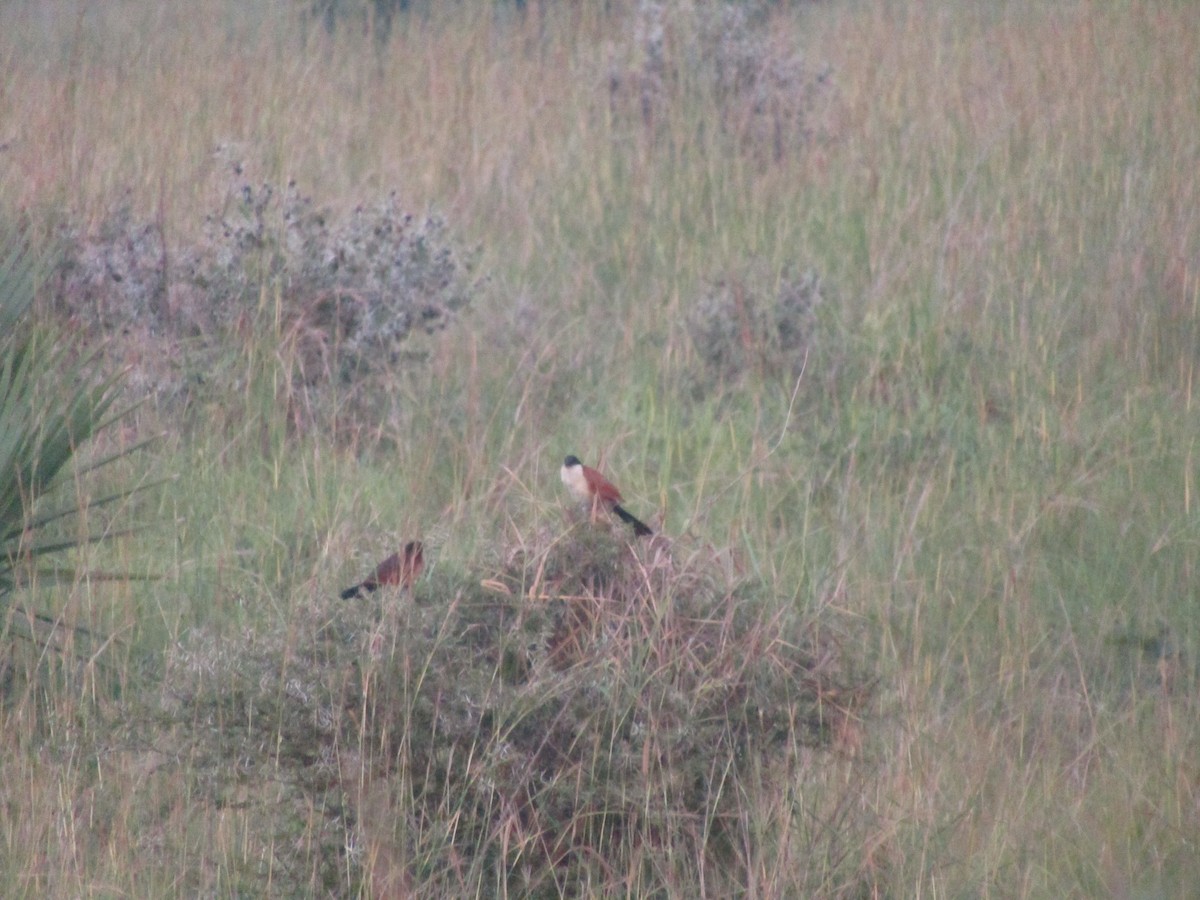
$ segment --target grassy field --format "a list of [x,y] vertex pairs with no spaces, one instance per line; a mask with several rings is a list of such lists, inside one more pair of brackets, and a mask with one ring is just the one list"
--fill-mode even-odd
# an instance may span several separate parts
[[[39,234],[112,235],[115,223],[151,222],[173,264],[205,245],[242,186],[294,184],[336,223],[391,194],[418,219],[437,213],[469,302],[360,384],[303,377],[307,327],[289,271],[261,274],[241,307],[187,333],[128,317],[93,324],[146,402],[103,446],[164,435],[123,467],[121,478],[175,477],[113,519],[152,527],[90,551],[87,565],[153,579],[81,578],[22,598],[114,639],[94,647],[77,632],[26,639],[5,628],[8,691],[0,715],[0,892],[6,896],[471,896],[1190,897],[1200,881],[1200,542],[1193,379],[1200,343],[1200,6],[1185,2],[737,4],[740,17],[712,4],[439,4],[373,39],[352,16],[333,33],[301,25],[300,4],[84,4],[64,1],[0,7],[0,213]],[[531,682],[548,692],[599,691],[620,719],[619,693],[663,680],[701,694],[711,683],[655,659],[692,650],[661,612],[671,604],[743,601],[759,615],[738,634],[738,653],[778,625],[837,673],[819,692],[854,694],[809,742],[792,721],[787,766],[768,760],[738,783],[733,805],[642,832],[551,820],[550,807],[480,790],[482,762],[429,755],[427,769],[445,766],[440,804],[420,806],[411,783],[430,776],[368,757],[424,722],[419,690],[385,685],[398,671],[355,649],[354,676],[310,647],[338,592],[404,539],[425,538],[431,562],[413,605],[358,623],[392,641],[392,666],[421,654],[449,698],[474,676],[439,624],[488,586],[522,622],[566,547],[606,565],[630,552],[580,537],[557,474],[567,452],[604,467],[637,513],[667,537],[636,549],[612,589],[643,604],[586,665]],[[292,671],[361,687],[360,741],[293,759]],[[622,790],[614,751],[593,751],[544,796]],[[634,761],[652,821],[675,771]],[[227,281],[193,282],[167,305],[219,308]],[[529,689],[511,700],[514,722],[545,725]],[[570,826],[575,855],[554,858],[545,835]],[[433,650],[406,644],[403,629],[435,636]]]

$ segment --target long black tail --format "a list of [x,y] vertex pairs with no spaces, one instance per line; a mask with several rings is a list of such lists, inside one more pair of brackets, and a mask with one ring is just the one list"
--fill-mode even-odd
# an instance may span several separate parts
[[635,535],[640,536],[649,536],[653,534],[652,530],[646,525],[618,504],[614,504],[613,510],[620,519],[633,527]]
[[346,600],[361,596],[364,593],[372,593],[378,588],[378,584],[372,579],[368,579],[341,592],[340,598]]

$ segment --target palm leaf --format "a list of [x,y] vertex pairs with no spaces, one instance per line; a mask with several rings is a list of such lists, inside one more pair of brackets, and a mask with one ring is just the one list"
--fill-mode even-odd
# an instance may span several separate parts
[[[76,463],[76,452],[98,431],[113,425],[134,410],[134,406],[112,412],[123,374],[103,375],[103,347],[84,354],[77,342],[65,338],[59,331],[32,323],[30,312],[43,266],[18,234],[0,228],[0,599],[28,580],[16,577],[18,566],[40,577],[61,578],[78,574],[72,566],[60,563],[49,566],[38,563],[41,559],[136,530],[103,528],[82,535],[68,526],[71,517],[84,511],[78,501],[47,505],[59,487],[72,485],[68,471],[77,477],[93,472],[145,447],[146,440],[81,464]],[[90,509],[116,504],[159,484],[162,480],[116,490],[85,502]]]

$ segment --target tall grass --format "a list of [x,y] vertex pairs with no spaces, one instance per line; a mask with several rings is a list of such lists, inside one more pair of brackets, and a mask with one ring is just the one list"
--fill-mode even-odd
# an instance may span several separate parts
[[[171,644],[283,628],[402,538],[433,534],[433,586],[481,580],[562,528],[557,468],[565,452],[605,464],[639,516],[655,518],[683,554],[710,548],[733,582],[754,584],[873,677],[874,702],[836,750],[811,750],[785,790],[745,794],[742,892],[752,895],[1186,896],[1197,879],[1197,547],[1194,377],[1200,292],[1200,83],[1194,74],[1200,15],[1189,3],[817,4],[767,8],[748,30],[762,59],[801,50],[808,65],[805,133],[779,153],[740,99],[719,89],[703,20],[670,7],[656,51],[646,10],[607,4],[531,4],[523,16],[465,3],[400,20],[382,47],[349,30],[305,30],[288,10],[208,2],[179,8],[9,5],[0,14],[0,203],[41,227],[100,224],[122,200],[181,246],[198,241],[223,189],[213,147],[233,143],[267,180],[295,180],[323,204],[345,211],[395,189],[412,211],[439,210],[488,280],[458,323],[424,343],[427,362],[393,375],[398,414],[351,448],[327,435],[289,433],[276,393],[291,371],[287,352],[254,332],[224,357],[238,389],[191,405],[146,407],[140,426],[189,436],[164,443],[156,464],[185,474],[161,501],[162,532],[119,548],[127,563],[169,576],[145,589],[79,582],[91,608],[138,624],[121,683],[155,685]],[[193,769],[166,764],[183,745],[176,732],[111,765],[81,751],[73,722],[103,736],[106,713],[62,693],[50,738],[5,708],[0,883],[13,895],[271,891],[272,860],[317,860],[330,816],[315,810],[285,848],[255,829],[269,790],[252,778],[216,802],[198,755]],[[768,303],[776,284],[810,267],[821,274],[824,296],[801,359],[713,374],[687,322],[715,282],[744,285],[752,302]],[[677,848],[624,872],[628,890],[694,895]],[[372,889],[349,861],[339,880],[306,882],[312,891]],[[416,865],[409,890],[446,884]],[[478,892],[516,885],[475,874]]]

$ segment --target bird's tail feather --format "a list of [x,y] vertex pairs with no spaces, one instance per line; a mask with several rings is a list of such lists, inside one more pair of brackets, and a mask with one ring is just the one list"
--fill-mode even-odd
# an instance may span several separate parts
[[636,536],[648,536],[653,534],[652,530],[646,525],[618,504],[614,504],[613,510],[620,519],[633,527]]
[[361,596],[365,593],[372,593],[377,589],[378,585],[372,581],[369,580],[353,586],[341,592],[340,598],[346,600]]

